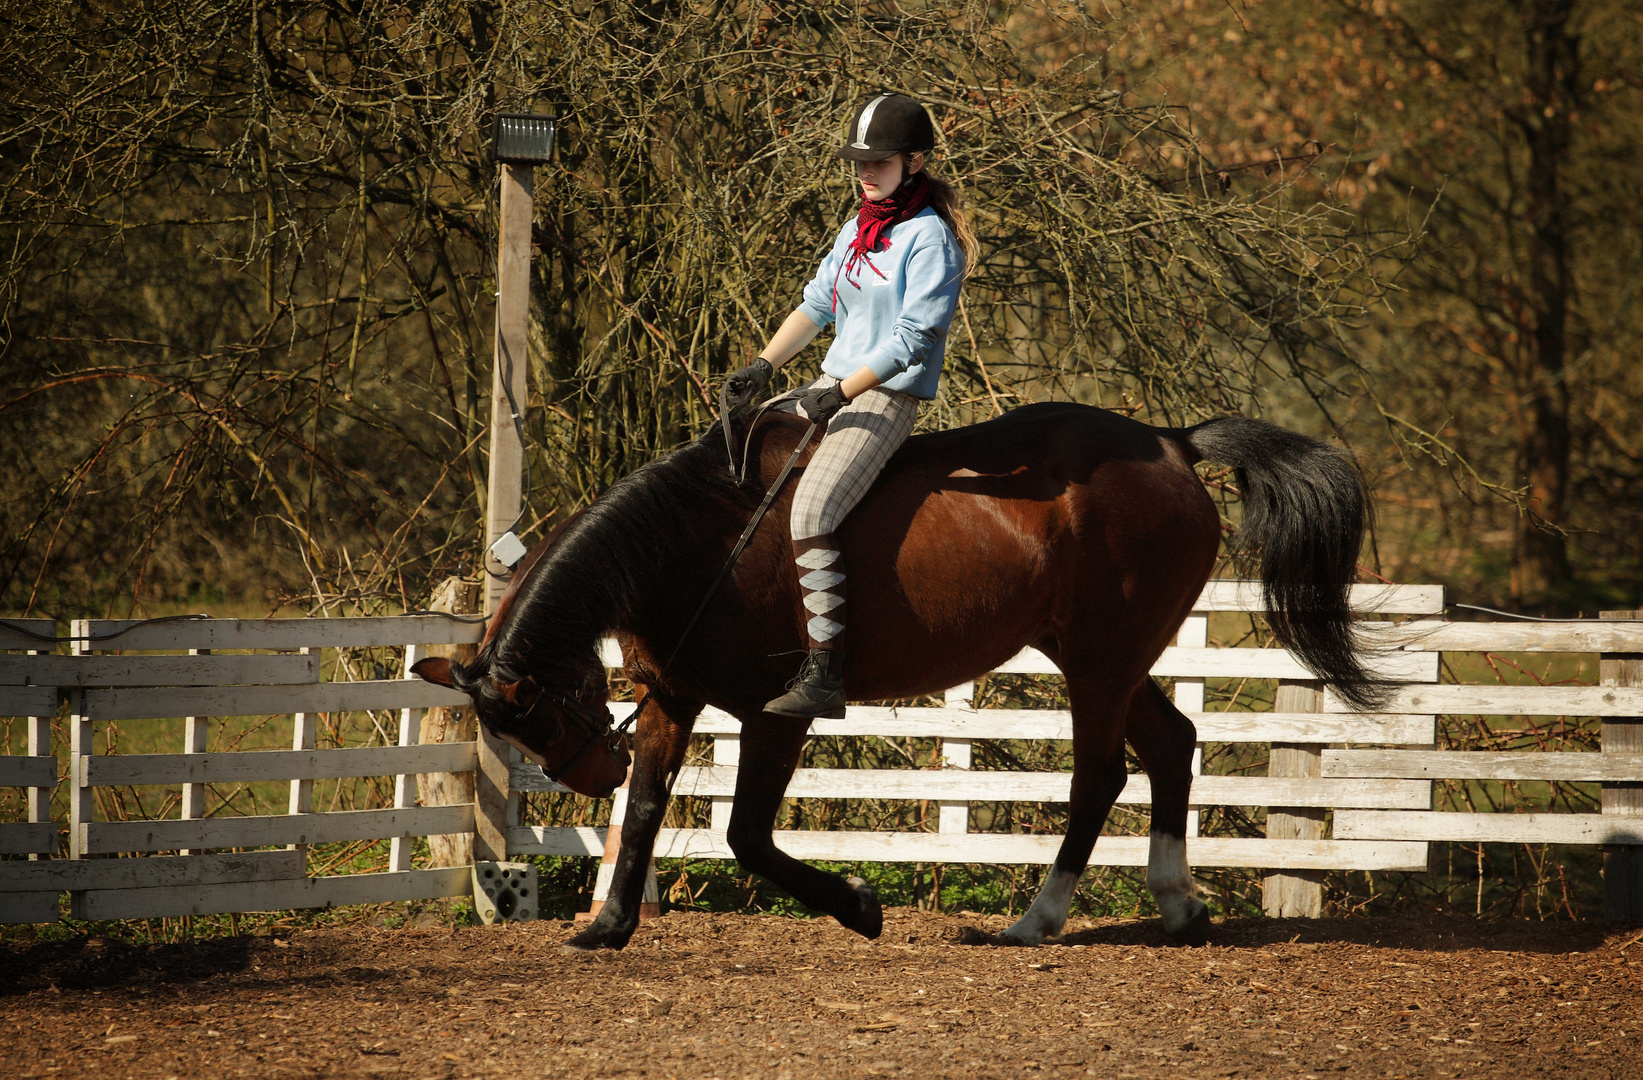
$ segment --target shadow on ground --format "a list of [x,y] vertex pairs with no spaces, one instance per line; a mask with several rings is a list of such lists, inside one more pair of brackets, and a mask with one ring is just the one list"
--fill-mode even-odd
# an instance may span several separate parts
[[170,983],[191,982],[246,969],[258,939],[246,937],[225,938],[181,944],[137,945],[110,938],[89,935],[58,941],[10,945],[0,950],[0,996],[21,994],[40,989],[92,989],[124,986],[153,981]]
[[[1628,931],[1626,927],[1602,922],[1534,922],[1520,919],[1476,920],[1436,914],[1344,919],[1228,919],[1214,925],[1208,945],[1223,948],[1256,949],[1283,944],[1347,944],[1437,952],[1488,950],[1570,955],[1593,951]],[[1070,920],[1063,935],[1045,943],[1044,948],[1097,945],[1166,948],[1183,947],[1166,933],[1160,920],[1075,920]],[[943,939],[954,945],[1003,947],[996,936],[998,919],[947,929]]]
[[[1214,924],[1209,945],[1227,948],[1259,948],[1279,944],[1349,944],[1439,952],[1451,952],[1481,949],[1554,954],[1593,952],[1625,928],[1602,922],[1534,922],[1520,919],[1478,920],[1438,915],[1335,919],[1230,919]],[[1125,945],[1165,947],[1173,944],[1159,920],[1114,922],[1071,929],[1058,942],[1064,945]]]

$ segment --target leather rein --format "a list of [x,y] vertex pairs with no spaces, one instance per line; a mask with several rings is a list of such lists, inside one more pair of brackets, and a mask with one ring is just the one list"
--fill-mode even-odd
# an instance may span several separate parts
[[[612,727],[608,710],[597,711],[565,695],[548,695],[550,701],[581,719],[591,730],[586,740],[570,758],[551,772],[544,769],[544,774],[556,783],[575,769],[602,739],[612,736],[622,736],[635,724],[654,693],[654,686],[662,682],[710,602],[743,553],[766,513],[814,436],[818,425],[812,422],[764,496],[725,562],[696,609],[667,660],[630,715],[618,725]],[[739,471],[729,421],[731,411],[727,390],[720,388],[721,422],[724,428],[731,475],[739,481],[745,477],[747,446],[751,441],[751,423]]]

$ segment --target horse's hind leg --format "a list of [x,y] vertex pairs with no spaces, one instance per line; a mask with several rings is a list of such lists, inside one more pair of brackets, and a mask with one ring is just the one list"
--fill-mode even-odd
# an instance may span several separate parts
[[846,879],[808,865],[776,849],[773,839],[774,820],[787,786],[798,763],[806,737],[807,724],[763,715],[743,717],[738,778],[727,839],[741,866],[772,881],[809,908],[833,915],[840,923],[870,939],[878,937],[882,928],[882,909],[874,891],[861,878]]
[[[569,940],[564,947],[568,951],[623,948],[637,927],[647,872],[668,801],[671,784],[685,757],[694,721],[703,704],[680,701],[654,693],[638,723],[626,814],[621,831],[621,842],[606,903],[589,927]],[[645,688],[635,685],[641,696]]]
[[1196,733],[1192,722],[1176,708],[1156,683],[1149,677],[1131,700],[1126,736],[1148,775],[1152,786],[1152,818],[1147,884],[1160,909],[1166,931],[1184,944],[1199,945],[1206,943],[1210,927],[1207,907],[1195,891],[1186,857],[1185,837]]
[[1060,932],[1068,916],[1072,896],[1111,808],[1127,782],[1123,751],[1125,711],[1128,693],[1109,682],[1067,676],[1067,684],[1074,729],[1074,764],[1066,834],[1051,872],[1027,913],[998,937],[1003,944],[1033,946]]

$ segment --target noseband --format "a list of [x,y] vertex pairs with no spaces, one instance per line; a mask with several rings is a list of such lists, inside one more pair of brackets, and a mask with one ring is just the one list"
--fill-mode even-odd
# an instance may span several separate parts
[[595,710],[568,696],[557,694],[546,694],[547,699],[556,705],[564,712],[580,720],[588,735],[574,754],[566,761],[551,771],[544,769],[544,774],[555,783],[562,783],[561,778],[572,772],[602,739],[614,733],[619,736],[625,733],[637,716],[638,710],[619,726],[613,729],[608,710]]

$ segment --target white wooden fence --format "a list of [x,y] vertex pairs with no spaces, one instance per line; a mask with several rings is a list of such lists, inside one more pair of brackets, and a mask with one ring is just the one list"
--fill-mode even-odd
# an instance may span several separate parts
[[[407,668],[429,644],[472,642],[480,628],[431,615],[381,619],[207,620],[140,625],[103,621],[75,622],[75,656],[28,655],[39,643],[1,628],[0,715],[27,717],[28,754],[0,758],[0,785],[26,788],[27,822],[0,824],[0,854],[31,856],[0,861],[0,922],[54,920],[61,891],[69,891],[77,918],[113,918],[302,907],[461,895],[471,891],[467,869],[412,869],[412,843],[417,836],[474,831],[474,806],[415,807],[415,774],[472,770],[486,751],[475,742],[414,746],[422,708],[466,702],[462,696],[411,678],[353,682],[321,679],[321,649],[404,645]],[[1366,625],[1397,638],[1376,671],[1400,686],[1390,711],[1354,714],[1282,649],[1208,647],[1209,613],[1259,610],[1258,589],[1244,582],[1212,582],[1154,673],[1174,678],[1176,700],[1206,742],[1271,744],[1269,776],[1200,776],[1193,785],[1193,804],[1268,808],[1266,838],[1194,837],[1188,848],[1194,866],[1268,868],[1268,909],[1275,914],[1314,914],[1319,902],[1318,874],[1328,870],[1425,870],[1430,840],[1616,845],[1622,880],[1643,865],[1643,690],[1623,654],[1643,654],[1643,622],[1447,623],[1434,618]],[[777,834],[782,849],[807,860],[1048,864],[1061,837],[971,831],[972,801],[1066,801],[1069,774],[970,770],[974,739],[1070,739],[1071,717],[1059,710],[974,709],[969,685],[948,691],[945,708],[851,707],[843,721],[817,721],[813,734],[939,738],[942,768],[921,770],[800,769],[788,792],[795,798],[930,800],[940,806],[935,832],[787,831]],[[1603,753],[1441,752],[1433,750],[1437,714],[1603,717]],[[724,838],[738,762],[738,722],[710,708],[696,727],[714,738],[712,764],[684,768],[674,792],[713,800],[709,829],[662,831],[658,857],[732,858]],[[1432,811],[1435,779],[1595,781],[1604,785],[1603,813],[1440,813]],[[1449,685],[1438,682],[1444,653],[1602,653],[1616,656],[1600,686]],[[514,760],[499,815],[509,854],[603,855],[608,829],[520,822],[519,793],[558,790],[535,766]],[[318,714],[348,710],[398,710],[398,746],[315,749]],[[167,820],[96,821],[96,788],[181,784],[180,817]],[[209,753],[208,725],[221,717],[291,715],[291,750]],[[99,722],[186,717],[180,754],[98,753]],[[390,868],[384,873],[308,877],[308,844],[391,837]],[[289,782],[288,814],[204,817],[206,784]],[[393,808],[315,812],[315,779],[394,776]],[[60,693],[69,700],[68,859],[39,859],[60,849],[49,807],[59,770],[48,740]],[[1359,587],[1353,604],[1382,615],[1442,616],[1443,590],[1434,586]],[[1205,679],[1277,680],[1275,712],[1205,712]],[[1108,836],[1095,846],[1096,865],[1145,865],[1146,838]],[[1027,649],[999,671],[1056,674],[1046,657]],[[1147,778],[1134,776],[1119,801],[1148,803]],[[611,818],[620,823],[625,792],[619,792]],[[132,655],[162,648],[191,655]]]
[[[68,699],[67,858],[0,861],[0,922],[55,921],[61,892],[69,891],[76,918],[102,919],[325,906],[462,895],[472,888],[467,868],[411,870],[411,842],[418,836],[473,831],[473,806],[415,807],[415,774],[472,770],[476,762],[475,742],[415,746],[419,712],[429,706],[467,703],[464,696],[413,678],[364,681],[321,681],[320,653],[330,647],[404,646],[407,666],[430,644],[477,640],[479,627],[435,616],[370,619],[196,620],[142,624],[93,620],[73,622],[74,655],[0,655],[0,715],[28,717],[29,755],[0,758],[0,783],[28,787],[29,823],[0,825],[0,854],[45,854],[59,851],[59,824],[50,820],[50,794],[59,770],[48,739],[60,692]],[[316,749],[317,718],[325,712],[398,710],[398,746]],[[224,717],[290,715],[291,749],[208,753],[209,724]],[[387,873],[308,877],[307,847],[313,843],[392,838]],[[180,754],[110,754],[98,751],[97,725],[185,717]],[[180,817],[164,820],[97,821],[97,788],[181,786]],[[393,808],[316,813],[311,805],[314,780],[393,775],[395,795]],[[204,817],[207,785],[289,782],[288,814]],[[26,650],[38,642],[0,626],[0,647]],[[53,624],[37,620],[23,628],[50,635]],[[141,655],[144,650],[181,650],[190,655]]]

